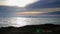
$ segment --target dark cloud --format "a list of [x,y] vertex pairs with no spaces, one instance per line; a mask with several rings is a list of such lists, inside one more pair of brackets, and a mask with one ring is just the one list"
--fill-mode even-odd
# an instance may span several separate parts
[[29,16],[27,17],[38,18],[60,18],[60,11],[55,11],[53,12],[48,12],[40,14],[33,16]]
[[56,11],[47,13],[45,14],[54,15],[60,15],[60,11]]
[[42,15],[49,15],[47,16],[52,15],[60,15],[60,11],[55,11],[53,12],[49,12],[41,14]]
[[44,8],[53,8],[60,7],[60,0],[41,0],[37,2],[36,3],[30,4],[25,7],[28,9],[33,9]]
[[16,16],[16,14],[15,16],[16,12],[22,12],[22,9],[24,12],[24,8],[19,7],[21,8],[14,6],[10,7],[12,6],[0,6],[0,17],[5,17]]

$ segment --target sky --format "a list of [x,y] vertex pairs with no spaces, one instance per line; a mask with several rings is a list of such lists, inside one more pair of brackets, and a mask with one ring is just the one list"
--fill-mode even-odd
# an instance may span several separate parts
[[25,7],[27,5],[31,3],[33,3],[39,0],[0,0],[0,5],[4,5],[13,6]]
[[30,4],[26,6],[28,10],[28,7],[30,11],[31,10],[36,9],[34,10],[38,9],[47,8],[60,8],[60,0],[40,0],[40,1]]
[[[60,11],[60,0],[0,0],[0,16],[12,16],[19,15],[17,16],[23,15],[23,16],[27,14],[28,15],[33,15],[36,14],[34,15],[44,13],[54,12],[58,11],[56,12]],[[2,5],[3,5],[3,6],[2,7]],[[14,6],[14,7],[13,8],[13,6]],[[58,13],[57,12],[57,14],[58,14]]]
[[53,8],[60,7],[60,0],[41,0],[32,4],[28,5],[29,8]]

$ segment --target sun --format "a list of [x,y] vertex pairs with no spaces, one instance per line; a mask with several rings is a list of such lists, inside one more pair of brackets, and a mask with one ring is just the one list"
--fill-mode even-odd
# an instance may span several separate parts
[[37,2],[39,0],[7,0],[0,2],[0,5],[4,5],[13,6],[25,7],[27,5],[31,3]]

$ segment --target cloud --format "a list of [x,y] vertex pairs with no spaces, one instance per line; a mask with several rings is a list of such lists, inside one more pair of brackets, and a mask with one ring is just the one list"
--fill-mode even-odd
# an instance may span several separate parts
[[56,11],[52,12],[49,12],[43,13],[40,15],[44,15],[47,16],[45,15],[50,16],[60,16],[60,11]]
[[55,8],[60,7],[60,0],[41,0],[32,4],[27,5],[26,8],[29,9],[36,9],[47,8]]
[[42,9],[35,9],[37,10],[33,9],[27,11],[34,12],[51,12],[56,11],[60,11],[60,8],[44,8]]
[[0,6],[0,17],[6,17],[15,16],[16,12],[20,12],[25,11],[25,9],[20,7],[12,6]]
[[[37,16],[42,13],[44,13],[56,11],[60,11],[60,8],[48,8],[35,10],[31,9],[34,11],[30,11],[25,8],[18,7],[14,6],[16,7],[11,6],[13,7],[9,6],[0,6],[0,17],[10,17],[14,16],[12,17],[19,16],[17,17],[22,16]],[[46,13],[46,15],[47,15],[47,14]]]
[[60,15],[60,11],[56,11],[47,13],[45,14],[56,15]]

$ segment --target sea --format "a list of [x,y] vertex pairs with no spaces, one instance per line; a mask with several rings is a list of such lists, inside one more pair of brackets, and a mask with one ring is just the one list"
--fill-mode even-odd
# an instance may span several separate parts
[[6,18],[2,17],[0,19],[0,27],[8,27],[9,26],[20,27],[28,25],[34,25],[47,24],[47,23],[50,24],[55,24],[60,25],[60,18],[32,18],[20,17],[4,17]]

